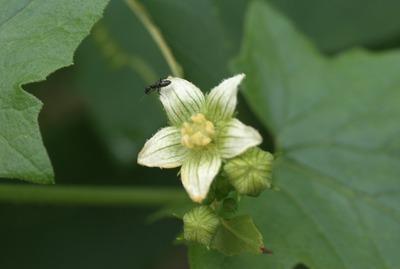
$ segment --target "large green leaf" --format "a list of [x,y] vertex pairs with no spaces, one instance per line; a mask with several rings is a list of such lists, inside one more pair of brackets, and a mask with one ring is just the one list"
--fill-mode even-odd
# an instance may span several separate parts
[[245,94],[248,102],[260,119],[274,134],[279,157],[274,172],[274,179],[281,190],[277,192],[265,192],[260,198],[245,200],[243,208],[252,215],[263,233],[266,246],[272,249],[273,256],[243,256],[232,258],[198,248],[192,248],[190,252],[192,268],[290,268],[301,262],[312,268],[400,268],[400,258],[396,250],[400,243],[400,157],[400,81],[398,73],[400,69],[400,51],[374,54],[359,50],[350,51],[335,58],[325,58],[283,17],[261,2],[255,2],[251,7],[246,21],[244,42],[239,60],[235,63],[236,71],[247,73]]
[[47,0],[26,0],[22,1],[0,0],[0,129],[0,177],[15,178],[31,181],[37,183],[53,183],[53,173],[51,165],[41,139],[37,120],[42,104],[38,99],[22,90],[21,85],[33,82],[44,80],[48,74],[61,67],[72,65],[73,52],[80,42],[88,33],[91,26],[101,15],[108,0],[92,0],[88,1],[68,0],[57,1]]
[[325,51],[337,51],[344,48],[359,45],[380,46],[384,43],[390,42],[395,43],[394,39],[398,38],[400,31],[400,20],[398,20],[398,11],[400,7],[400,2],[396,0],[384,0],[380,1],[372,0],[304,0],[300,1],[296,0],[265,0],[272,3],[277,7],[294,22],[298,28],[309,36],[315,42],[317,46]]

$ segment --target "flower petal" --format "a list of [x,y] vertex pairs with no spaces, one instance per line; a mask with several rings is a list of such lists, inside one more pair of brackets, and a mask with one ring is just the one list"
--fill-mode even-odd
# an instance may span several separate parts
[[236,119],[232,119],[223,127],[218,137],[218,141],[219,151],[222,158],[232,158],[244,152],[250,148],[258,145],[262,142],[262,138],[258,131],[255,129],[242,123],[242,122]]
[[168,77],[167,79],[172,82],[167,86],[162,88],[160,92],[160,99],[163,105],[169,119],[172,125],[178,126],[189,119],[193,115],[201,111],[204,106],[205,102],[205,98],[203,92],[194,85],[188,81],[180,78],[172,77]]
[[190,157],[183,163],[181,170],[181,179],[184,187],[192,200],[196,202],[201,203],[205,199],[207,195],[212,182],[218,173],[220,169],[221,163],[221,159],[216,151],[206,151],[199,153],[201,152],[192,153]]
[[208,111],[207,117],[214,121],[223,120],[232,117],[236,107],[237,102],[237,98],[238,86],[244,78],[246,74],[240,74],[223,81],[217,86],[213,88],[207,97],[207,107]]
[[138,156],[138,163],[142,165],[150,167],[171,168],[177,167],[182,165],[183,161],[188,155],[188,151],[181,143],[181,139],[180,130],[175,127],[167,127],[160,130],[149,140],[145,144],[143,148],[140,152]]

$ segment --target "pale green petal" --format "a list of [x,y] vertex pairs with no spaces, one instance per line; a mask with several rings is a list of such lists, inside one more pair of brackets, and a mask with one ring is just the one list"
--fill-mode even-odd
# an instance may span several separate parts
[[182,183],[187,192],[192,200],[196,202],[201,203],[206,197],[210,188],[212,182],[218,173],[220,169],[221,163],[221,158],[216,152],[206,151],[204,152],[199,152],[195,154],[191,154],[189,158],[183,163],[181,170],[181,177]]
[[181,166],[184,160],[188,156],[188,151],[181,143],[181,139],[180,130],[175,127],[166,127],[157,132],[151,139],[147,141],[138,156],[138,163],[142,165],[150,167],[171,168]]
[[227,119],[233,116],[237,103],[237,97],[238,87],[241,82],[245,76],[244,74],[239,74],[223,81],[217,86],[213,88],[207,97],[207,117],[212,120],[215,121]]
[[201,112],[201,111],[205,104],[205,98],[203,92],[194,85],[188,81],[180,78],[172,77],[168,77],[167,79],[172,82],[168,86],[164,87],[160,90],[160,99],[162,103],[167,114],[168,118],[172,125],[179,126],[185,121],[189,120],[190,117],[195,114]]
[[257,130],[251,127],[244,124],[236,119],[232,119],[223,127],[218,137],[218,141],[217,145],[222,158],[232,158],[244,152],[248,149],[255,146],[259,145],[262,141],[262,137]]

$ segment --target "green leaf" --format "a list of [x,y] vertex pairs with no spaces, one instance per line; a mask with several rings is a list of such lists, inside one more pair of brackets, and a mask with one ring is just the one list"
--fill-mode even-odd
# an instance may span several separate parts
[[255,226],[251,217],[247,215],[243,216],[239,216],[231,219],[221,219],[219,227],[216,233],[212,242],[211,247],[218,250],[226,255],[232,256],[233,255],[237,255],[244,252],[249,252],[258,254],[263,253],[264,248],[262,235],[261,235],[256,226]]
[[61,67],[71,65],[74,50],[85,36],[89,33],[89,29],[100,16],[108,0],[92,0],[88,1],[68,0],[57,1],[45,0],[18,1],[4,0],[0,3],[0,105],[0,177],[16,178],[38,183],[53,183],[53,171],[45,149],[42,142],[37,121],[42,104],[38,99],[22,90],[21,85],[44,80],[48,74]]
[[359,45],[379,46],[384,42],[392,42],[397,39],[400,31],[400,20],[397,19],[400,6],[400,2],[396,0],[385,0],[381,1],[369,0],[333,0],[329,1],[311,0],[298,1],[294,0],[267,0],[264,2],[271,2],[295,23],[297,27],[314,41],[319,48],[325,51],[337,51],[344,48]]
[[258,199],[247,199],[243,201],[244,208],[253,216],[263,235],[266,243],[273,250],[274,255],[255,257],[242,256],[232,258],[196,249],[190,251],[193,268],[201,268],[200,259],[212,261],[206,268],[292,268],[300,262],[312,268],[336,269],[341,268],[400,268],[400,257],[397,253],[397,247],[400,243],[400,165],[400,128],[398,122],[400,115],[400,80],[398,74],[400,67],[400,51],[375,54],[360,50],[349,51],[335,58],[324,58],[286,19],[263,3],[255,2],[247,15],[244,41],[240,57],[236,64],[236,70],[247,74],[244,92],[249,103],[259,118],[273,133],[279,153],[273,179],[282,191],[276,192],[265,192]]

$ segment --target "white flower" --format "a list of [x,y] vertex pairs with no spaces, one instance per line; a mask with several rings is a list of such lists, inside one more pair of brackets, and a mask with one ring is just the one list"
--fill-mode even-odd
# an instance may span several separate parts
[[213,180],[219,172],[222,160],[234,157],[241,154],[250,148],[258,145],[262,142],[262,138],[257,130],[244,124],[233,117],[237,101],[238,86],[246,75],[240,74],[223,81],[206,96],[193,84],[181,78],[171,77],[166,78],[172,83],[160,90],[160,98],[168,117],[171,126],[161,129],[149,140],[145,144],[138,157],[138,163],[149,167],[172,168],[181,166],[181,176],[182,184],[193,201],[200,202],[205,199]]

